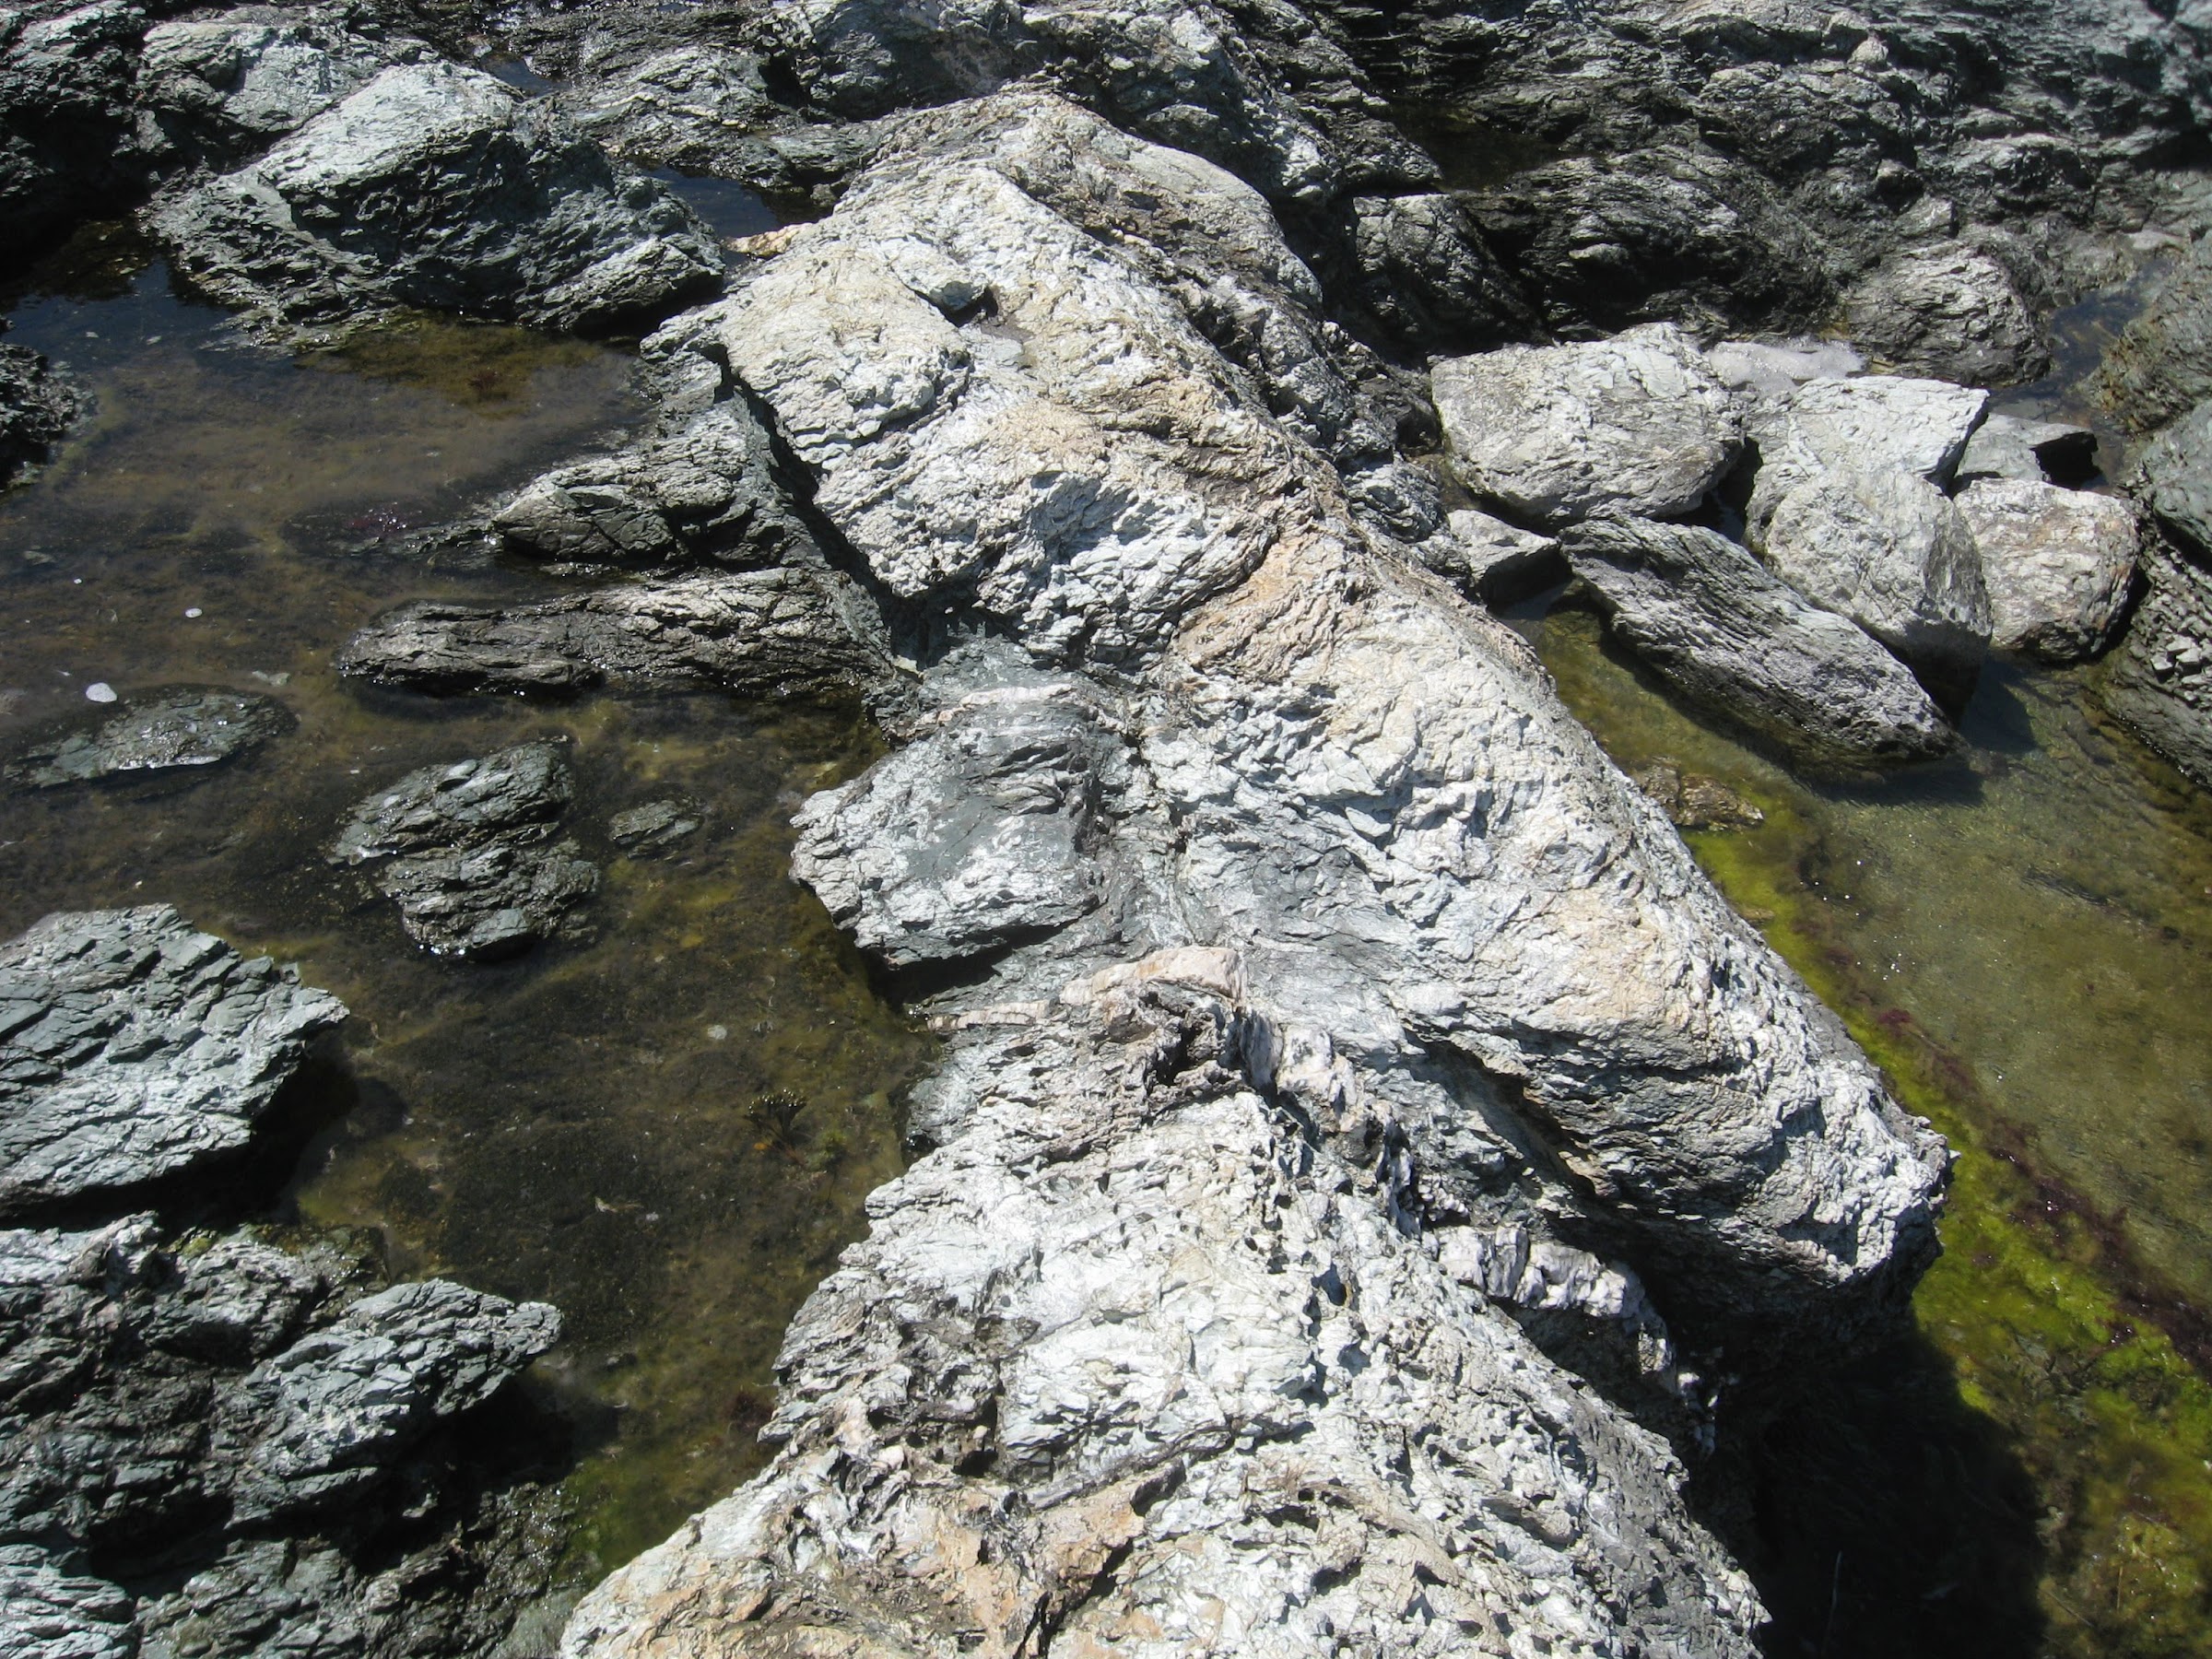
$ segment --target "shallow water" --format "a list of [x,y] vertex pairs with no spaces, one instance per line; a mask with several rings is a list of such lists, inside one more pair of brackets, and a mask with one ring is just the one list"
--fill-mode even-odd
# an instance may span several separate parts
[[[41,478],[0,499],[0,749],[56,721],[101,714],[84,689],[102,680],[124,696],[180,681],[274,695],[299,723],[256,755],[180,780],[0,796],[0,926],[11,934],[51,909],[163,900],[249,951],[270,951],[347,1001],[346,1114],[318,1138],[285,1202],[311,1221],[375,1226],[399,1275],[437,1273],[560,1306],[568,1335],[536,1376],[578,1426],[579,1575],[634,1554],[757,1468],[773,1354],[792,1312],[864,1223],[859,1204],[898,1164],[890,1092],[921,1061],[923,1041],[882,1001],[816,900],[788,879],[789,814],[804,795],[867,764],[877,743],[857,708],[758,708],[715,695],[602,697],[563,706],[362,692],[335,680],[330,657],[353,629],[402,598],[528,593],[527,573],[424,568],[382,545],[620,430],[638,418],[622,354],[498,328],[421,323],[383,331],[344,352],[295,360],[242,343],[215,311],[179,300],[124,240],[91,239],[69,269],[14,304],[10,337],[71,365],[99,406]],[[565,826],[605,871],[585,938],[489,967],[431,960],[409,946],[390,906],[319,855],[349,805],[405,771],[555,733],[571,738],[578,800]],[[706,829],[662,858],[623,858],[606,837],[610,813],[677,793],[704,806]]]

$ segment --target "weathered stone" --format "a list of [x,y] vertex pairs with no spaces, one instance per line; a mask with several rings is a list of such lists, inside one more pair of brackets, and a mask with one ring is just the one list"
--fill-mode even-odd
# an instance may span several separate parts
[[88,6],[11,6],[0,18],[0,268],[18,269],[49,249],[78,217],[118,212],[144,187],[145,159],[133,140],[131,87],[137,41],[147,23],[145,10],[124,0],[96,0]]
[[232,759],[290,729],[293,719],[280,702],[255,694],[187,688],[130,700],[124,711],[93,725],[82,725],[21,751],[6,768],[10,780],[31,788],[47,789],[107,778],[212,766]]
[[668,850],[699,832],[704,823],[704,813],[697,803],[684,796],[651,802],[616,814],[608,821],[608,836],[630,856],[641,856]]
[[1947,487],[1988,404],[1987,393],[1941,382],[1867,375],[1850,379],[1814,378],[1782,398],[1747,398],[1745,430],[1757,451],[1759,465],[1747,513],[1750,536],[1756,547],[1778,502],[1799,485],[1828,474],[1901,472],[1915,475],[1940,488]]
[[616,156],[641,165],[718,177],[759,180],[782,171],[783,164],[771,147],[771,129],[784,111],[768,90],[758,54],[716,44],[688,42],[668,46],[612,73],[586,58],[586,78],[561,92],[562,103],[580,129]]
[[1447,194],[1359,198],[1353,202],[1352,253],[1362,276],[1359,291],[1364,307],[1399,339],[1462,350],[1492,346],[1531,331],[1534,322],[1525,301],[1457,200]]
[[2144,453],[2138,488],[2146,506],[2164,525],[2201,553],[2212,556],[2212,399],[2208,399],[2169,427]]
[[480,1406],[559,1337],[560,1317],[547,1303],[512,1302],[441,1280],[399,1285],[355,1302],[334,1324],[298,1341],[246,1375],[222,1405],[219,1435],[234,1438],[243,1448],[229,1489],[236,1517],[249,1522],[327,1506],[377,1481],[395,1454],[437,1422]]
[[565,694],[612,682],[649,686],[706,684],[760,698],[815,695],[871,685],[889,672],[888,648],[876,606],[851,581],[831,571],[782,569],[602,587],[506,610],[422,601],[390,613],[356,634],[337,657],[340,673],[381,684],[438,693],[515,691]]
[[2096,433],[2084,427],[1992,414],[1975,429],[1957,467],[1955,477],[1962,485],[1982,477],[2073,486],[2087,482],[2096,472]]
[[2099,372],[2110,399],[2130,429],[2152,431],[2212,400],[2212,242],[2200,238],[2183,250],[2107,354]]
[[1985,253],[1959,241],[1909,251],[1886,262],[1852,288],[1843,300],[1847,324],[1853,340],[1894,369],[1982,386],[2013,385],[2035,379],[2048,369],[2051,357],[2006,267]]
[[491,76],[441,62],[394,65],[290,134],[250,165],[191,187],[163,203],[148,220],[187,280],[277,328],[347,324],[397,307],[418,307],[581,332],[640,331],[671,311],[720,287],[720,259],[687,213],[661,186],[616,173],[601,152],[545,104],[525,100]]
[[1776,502],[1767,525],[1763,554],[1769,566],[1809,598],[1851,618],[1923,675],[1949,686],[1970,685],[1991,640],[1992,617],[1972,533],[1956,505],[1926,479],[1903,471],[1836,470],[1798,484]]
[[83,411],[83,399],[66,377],[55,371],[42,355],[19,347],[0,345],[0,486],[13,481],[25,468],[43,462]]
[[132,1620],[132,1597],[118,1585],[66,1567],[36,1544],[0,1544],[0,1651],[12,1659],[135,1659],[138,1635]]
[[1469,597],[1488,605],[1505,604],[1535,592],[1565,574],[1558,538],[1519,528],[1488,513],[1473,510],[1458,510],[1448,514],[1449,537],[1434,539],[1424,547],[1429,567],[1455,582]]
[[1602,342],[1542,348],[1517,347],[1436,364],[1431,389],[1456,468],[1470,488],[1531,518],[1559,524],[1602,512],[1664,515],[1690,512],[1734,465],[1740,446],[1740,427],[1729,395],[1690,338],[1672,325],[1653,324]]
[[344,1006],[265,959],[244,959],[221,940],[194,931],[170,906],[52,914],[0,948],[0,1215],[117,1192],[209,1164],[240,1152],[314,1037],[345,1019]]
[[1577,528],[1566,544],[1570,563],[1594,592],[1618,636],[1685,695],[1813,761],[1847,768],[1927,759],[1947,751],[1953,739],[1947,723],[1909,670],[1848,618],[1812,603],[1761,565],[1747,550],[1709,530],[1684,525],[1594,521]]
[[532,742],[478,759],[418,770],[360,802],[326,854],[335,865],[378,865],[372,878],[377,891],[394,901],[409,936],[432,953],[482,959],[514,953],[562,930],[574,909],[597,890],[598,871],[571,841],[550,841],[571,799],[572,786],[566,762],[552,744]]
[[2153,539],[2142,548],[2141,566],[2147,587],[2120,647],[2112,653],[2101,689],[2103,702],[2156,748],[2203,787],[2212,788],[2212,574]]
[[2061,488],[2041,481],[1984,477],[1970,485],[1956,500],[1977,545],[1992,619],[1992,645],[2054,663],[2071,663],[2097,655],[2111,642],[2126,610],[2141,532],[2134,505],[2123,498]]

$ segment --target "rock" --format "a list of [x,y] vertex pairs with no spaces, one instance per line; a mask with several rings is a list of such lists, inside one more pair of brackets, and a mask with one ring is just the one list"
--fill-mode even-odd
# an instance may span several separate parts
[[144,186],[146,160],[134,142],[131,92],[137,41],[146,26],[146,12],[121,0],[97,0],[79,6],[31,6],[10,7],[0,20],[0,228],[6,231],[0,266],[13,272],[49,251],[79,218],[120,212]]
[[2152,288],[2138,314],[2127,322],[2099,369],[2104,399],[2118,410],[2126,426],[2136,431],[2155,430],[2212,399],[2212,243],[2201,238],[2193,241]]
[[771,130],[786,111],[768,89],[759,54],[710,42],[670,44],[617,70],[586,60],[587,77],[560,92],[562,103],[580,130],[617,156],[645,167],[672,169],[695,175],[767,182],[788,170],[774,149]]
[[1747,512],[1750,537],[1757,547],[1777,503],[1798,485],[1834,472],[1911,473],[1939,488],[1947,487],[1987,406],[1988,394],[1936,381],[1865,375],[1850,379],[1814,378],[1780,399],[1751,398],[1746,407],[1746,432],[1758,453],[1758,468]]
[[1703,774],[1684,774],[1675,762],[1664,758],[1630,775],[1635,782],[1660,806],[1678,830],[1705,830],[1756,827],[1764,821],[1764,813],[1720,781]]
[[1455,467],[1470,488],[1533,519],[1558,524],[1602,512],[1664,515],[1690,512],[1733,466],[1740,446],[1740,428],[1727,393],[1688,335],[1671,325],[1653,324],[1597,343],[1538,348],[1521,346],[1436,364],[1431,388]]
[[2170,530],[2200,552],[2212,553],[2212,399],[2208,399],[2169,427],[2143,454],[2137,488],[2146,507]]
[[222,1404],[218,1438],[233,1437],[243,1446],[229,1488],[235,1517],[251,1523],[353,1500],[409,1444],[436,1422],[479,1406],[559,1338],[560,1317],[547,1303],[509,1301],[436,1279],[394,1287],[353,1303],[335,1322],[257,1365]]
[[377,39],[337,25],[329,15],[247,6],[218,14],[160,24],[147,32],[138,68],[135,95],[168,145],[192,162],[220,168],[234,166],[356,92],[394,63],[427,63],[432,56],[420,41]]
[[1843,297],[1846,323],[1853,340],[1895,369],[1975,385],[2004,387],[2034,380],[2049,370],[2051,359],[2035,324],[2005,267],[1987,253],[1954,241],[1911,251],[1891,258],[1862,279]]
[[1762,400],[1783,399],[1806,381],[1855,376],[1866,367],[1861,355],[1847,342],[1802,336],[1783,342],[1724,341],[1708,349],[1707,359],[1724,384]]
[[265,959],[244,959],[219,939],[194,931],[169,906],[55,913],[0,947],[0,1216],[105,1195],[211,1165],[241,1152],[314,1039],[347,1018],[344,1006]]
[[530,742],[479,759],[420,769],[360,802],[326,853],[329,862],[353,866],[375,864],[374,888],[397,905],[407,935],[433,954],[485,959],[514,953],[562,930],[573,910],[597,891],[599,873],[571,840],[551,841],[573,794],[569,769],[554,744]]
[[120,1586],[62,1565],[36,1544],[0,1544],[0,1648],[12,1659],[135,1659],[137,1641],[132,1617],[132,1598]]
[[84,400],[67,378],[53,368],[42,355],[19,347],[0,345],[0,487],[15,480],[28,467],[42,463],[83,412]]
[[2122,643],[2111,657],[2101,688],[2102,701],[2146,741],[2202,786],[2212,789],[2212,573],[2151,538],[2142,548],[2141,566],[2147,586]]
[[1816,763],[1849,768],[1929,759],[1947,751],[1953,740],[1948,724],[1910,671],[1848,618],[1815,605],[1768,571],[1748,551],[1709,530],[1684,525],[1594,521],[1577,528],[1566,544],[1569,562],[1595,595],[1616,634],[1683,694]]
[[1430,561],[1430,567],[1455,582],[1470,598],[1488,605],[1507,604],[1538,591],[1564,576],[1564,567],[1558,538],[1527,531],[1477,510],[1459,510],[1448,514],[1449,537],[1436,544],[1443,556]]
[[496,609],[431,601],[410,604],[378,619],[350,640],[336,660],[340,674],[378,684],[442,694],[493,691],[570,693],[611,682],[657,687],[703,683],[755,698],[817,695],[869,686],[888,674],[890,664],[881,619],[869,598],[846,578],[824,571],[779,570],[595,588],[533,605]]
[[635,331],[720,287],[719,257],[687,213],[661,186],[621,174],[545,103],[526,100],[489,75],[442,63],[396,65],[299,128],[250,165],[187,188],[161,204],[147,221],[189,282],[275,327],[295,329],[351,323],[403,306],[587,333]]
[[29,788],[47,789],[107,778],[212,766],[231,759],[291,728],[293,719],[281,703],[263,696],[189,688],[134,700],[123,712],[94,725],[83,725],[20,752],[6,768],[9,780]]
[[1970,484],[1956,500],[1976,542],[1992,618],[1992,645],[2053,663],[2077,662],[2099,654],[2114,638],[2130,597],[2140,530],[2136,510],[2124,498],[2069,490],[2039,481],[1985,477]]
[[1487,348],[1534,330],[1527,303],[1458,201],[1447,194],[1359,198],[1352,203],[1351,251],[1361,276],[1359,297],[1366,309],[1398,340],[1462,350]]
[[2071,488],[2086,483],[2096,474],[2098,440],[2089,429],[2061,423],[2029,419],[1993,413],[1975,429],[1957,467],[1956,479],[1962,485],[1983,478],[2059,484]]
[[1970,685],[1991,640],[1992,618],[1973,535],[1956,505],[1925,479],[1904,471],[1831,470],[1794,487],[1776,502],[1767,525],[1763,555],[1770,567],[1814,602],[1849,617],[1917,671],[1941,684]]
[[646,803],[616,814],[608,821],[608,836],[626,853],[634,857],[666,851],[699,832],[704,823],[704,813],[697,803],[685,796]]
[[1113,786],[1119,742],[1065,685],[1013,688],[944,718],[940,725],[854,782],[812,797],[797,817],[793,868],[864,948],[895,969],[970,957],[1072,923],[1100,903],[1100,877],[1088,851],[1100,794]]

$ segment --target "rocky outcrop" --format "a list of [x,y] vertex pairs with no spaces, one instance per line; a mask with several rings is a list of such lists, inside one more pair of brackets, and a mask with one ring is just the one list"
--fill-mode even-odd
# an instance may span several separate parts
[[373,888],[396,905],[408,935],[433,954],[481,959],[512,954],[571,926],[571,912],[596,891],[600,875],[572,840],[553,841],[573,794],[570,770],[556,745],[539,742],[412,772],[359,802],[325,854],[333,865],[373,868]]
[[586,333],[638,332],[675,308],[720,287],[720,259],[685,210],[657,184],[615,171],[601,152],[545,105],[525,100],[491,76],[441,62],[395,65],[302,124],[246,167],[185,188],[159,206],[148,221],[188,281],[276,329],[348,324],[397,307],[415,307]]
[[2054,663],[2077,662],[2099,654],[2115,637],[2132,591],[2140,531],[2136,509],[2125,498],[2065,489],[2037,480],[1983,478],[1967,486],[1957,503],[1976,542],[1992,618],[1991,641],[1995,647]]
[[2212,557],[2212,401],[2206,401],[2166,429],[2144,453],[2137,486],[2144,503],[2166,528],[2201,554]]
[[146,11],[123,0],[98,0],[77,6],[38,5],[9,8],[0,19],[0,228],[6,232],[0,268],[18,269],[57,243],[79,217],[116,212],[144,188],[147,161],[135,140],[131,88],[137,41],[146,25]]
[[1749,551],[1708,529],[1642,522],[1598,522],[1577,527],[1566,543],[1570,563],[1590,589],[1617,635],[1682,694],[1809,762],[1845,769],[1928,759],[1945,752],[1954,741],[1947,721],[1908,668],[1847,618],[1815,604],[1771,572]]
[[2200,784],[2212,789],[2212,573],[2153,537],[2143,547],[2141,565],[2147,587],[2122,644],[2111,656],[2101,692],[2104,703],[2152,746]]
[[[1943,1155],[1804,989],[1710,890],[1665,819],[1573,724],[1519,640],[1420,570],[1442,500],[1366,436],[1374,408],[1310,310],[1313,291],[1254,194],[1220,171],[1127,140],[1066,102],[1026,89],[911,119],[826,219],[790,229],[727,300],[674,324],[651,347],[727,364],[812,480],[811,508],[906,617],[947,617],[897,724],[904,748],[804,811],[797,866],[866,949],[906,969],[946,1047],[910,1105],[918,1160],[871,1202],[872,1232],[794,1324],[770,1471],[587,1599],[565,1639],[571,1655],[876,1646],[1013,1653],[1060,1643],[1168,1653],[1221,1629],[1250,1652],[1377,1651],[1500,1639],[1683,1654],[1750,1653],[1756,1604],[1682,1506],[1672,1455],[1524,1335],[1508,1309],[1520,1293],[1632,1325],[1637,1281],[1715,1317],[1834,1331],[1883,1303],[1927,1251]],[[1482,1244],[1506,1238],[1562,1271],[1492,1277]]]
[[172,908],[158,907],[53,914],[0,948],[0,1216],[91,1201],[232,1159],[244,1149],[315,1037],[346,1018],[344,1006],[265,959],[245,959],[219,938],[193,930]]
[[1665,517],[1693,511],[1734,465],[1741,444],[1739,418],[1728,393],[1690,338],[1670,324],[1640,327],[1604,342],[1538,348],[1517,347],[1435,365],[1431,389],[1454,465],[1470,489],[1535,521],[1557,525],[1603,512]]
[[66,378],[53,368],[43,355],[23,347],[0,344],[0,487],[12,482],[29,467],[43,462],[83,411],[83,398]]
[[2108,353],[2100,372],[2107,397],[2131,429],[2154,431],[2212,399],[2212,244],[2200,238],[2180,253]]
[[227,761],[290,729],[293,719],[280,702],[259,695],[189,688],[134,698],[122,712],[95,724],[83,723],[21,750],[6,767],[12,782],[35,789],[49,789],[104,779],[210,767]]
[[1808,380],[1784,395],[1747,400],[1746,431],[1758,454],[1758,470],[1747,511],[1750,536],[1757,547],[1768,522],[1783,500],[1800,486],[1840,474],[1906,474],[1942,488],[1947,486],[1987,407],[1986,393],[1937,381],[1870,375],[1849,378],[1820,377]]
[[1994,413],[1976,428],[1957,466],[1955,477],[1961,487],[1984,478],[2077,487],[2089,481],[2097,471],[2098,439],[2090,429],[2066,423],[2033,420]]

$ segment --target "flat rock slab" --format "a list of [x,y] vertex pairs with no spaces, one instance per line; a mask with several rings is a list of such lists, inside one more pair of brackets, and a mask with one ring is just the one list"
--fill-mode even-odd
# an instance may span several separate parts
[[1513,347],[1436,364],[1431,389],[1454,465],[1470,488],[1544,524],[1564,524],[1604,512],[1658,516],[1689,512],[1729,470],[1741,448],[1738,418],[1727,391],[1690,337],[1671,324],[1647,324],[1600,342],[1545,347]]
[[1850,618],[1912,666],[1942,681],[1969,682],[1987,649],[1992,620],[1973,535],[1952,500],[1923,477],[1900,470],[1836,469],[1798,484],[1777,503],[1767,527],[1764,554],[1771,568],[1814,602]]
[[601,152],[551,110],[478,71],[440,62],[394,65],[291,133],[252,164],[196,185],[159,206],[148,221],[186,279],[218,298],[287,328],[349,323],[398,307],[421,307],[574,333],[633,331],[721,287],[720,256],[683,207],[657,183],[617,173]]
[[1939,487],[1947,487],[1988,405],[1988,393],[1939,381],[1887,376],[1865,376],[1848,379],[1814,378],[1781,398],[1746,397],[1746,431],[1759,455],[1747,516],[1755,547],[1777,503],[1798,485],[1832,471],[1905,471]]
[[10,781],[34,789],[49,789],[102,779],[213,766],[231,759],[291,728],[293,718],[281,703],[261,695],[188,688],[133,700],[124,711],[91,725],[83,724],[23,751],[6,767]]
[[375,865],[374,888],[395,903],[409,936],[433,953],[482,959],[512,953],[561,930],[572,911],[597,890],[598,871],[571,841],[550,841],[573,796],[572,778],[557,744],[536,742],[412,772],[359,803],[325,853],[330,863],[352,866]]
[[264,958],[245,959],[222,940],[194,930],[171,906],[52,914],[0,948],[0,1216],[130,1190],[240,1152],[314,1038],[346,1018],[345,1006]]
[[2071,663],[2095,656],[2110,643],[2124,616],[2135,572],[2141,533],[2136,510],[2125,498],[2061,488],[2046,482],[1985,477],[1971,484],[1956,500],[1975,538],[1991,610],[1993,646],[2053,663]]
[[1576,529],[1566,543],[1570,564],[1593,591],[1617,635],[1684,694],[1814,762],[1853,768],[1931,759],[1950,747],[1952,730],[1922,686],[1902,664],[1847,618],[1815,605],[1771,572],[1747,549],[1707,529],[1644,522],[1594,521]]

